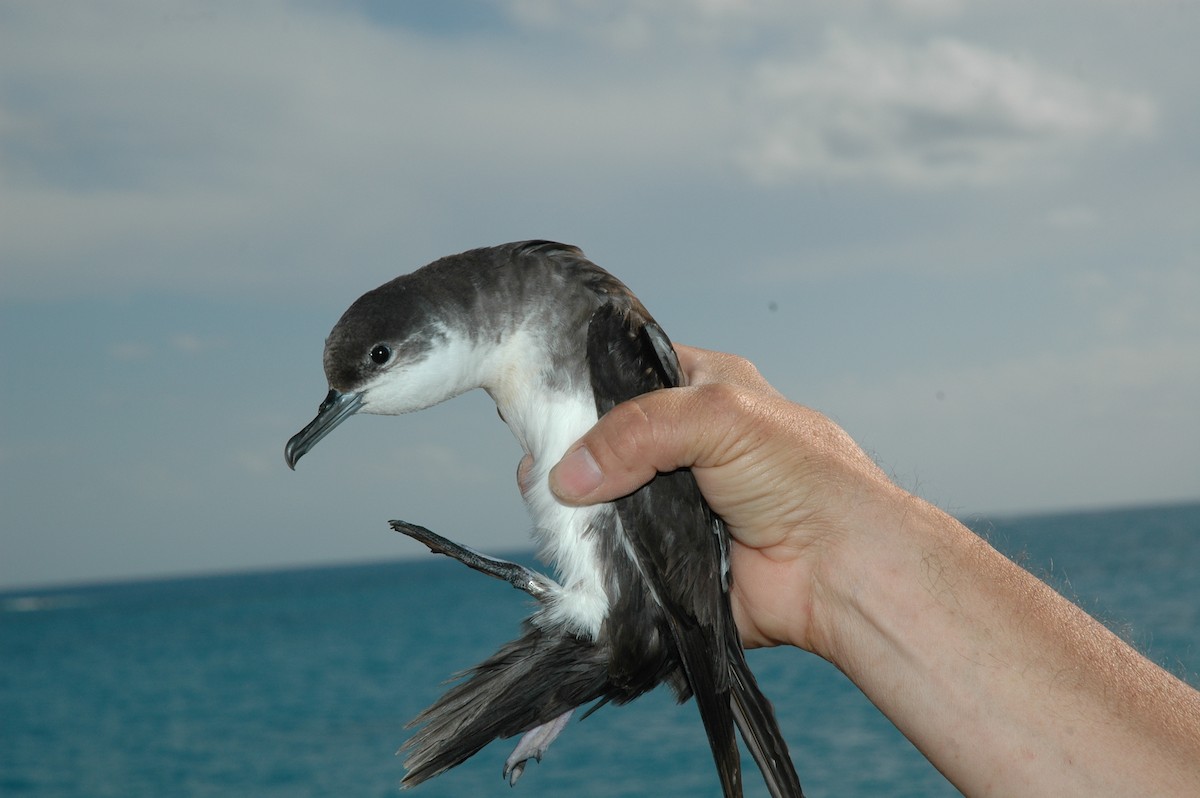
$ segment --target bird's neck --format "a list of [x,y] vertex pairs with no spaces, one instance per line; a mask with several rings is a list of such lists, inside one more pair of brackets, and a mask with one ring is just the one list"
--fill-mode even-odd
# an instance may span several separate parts
[[579,370],[578,374],[563,373],[562,364],[555,364],[546,349],[544,339],[519,329],[508,337],[489,357],[490,365],[483,386],[494,400],[501,415],[523,448],[536,461],[557,462],[567,448],[594,424],[598,417],[584,361],[571,365]]

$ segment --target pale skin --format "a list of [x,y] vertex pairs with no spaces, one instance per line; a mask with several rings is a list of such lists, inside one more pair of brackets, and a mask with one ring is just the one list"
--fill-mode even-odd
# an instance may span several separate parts
[[616,407],[574,446],[550,474],[551,488],[567,504],[592,504],[626,495],[662,472],[690,466],[711,507],[727,521],[732,535],[733,609],[747,647],[791,645],[819,655],[840,668],[956,787],[968,796],[1200,796],[1200,693],[1143,657],[1080,609],[1013,563],[945,513],[896,486],[842,429],[819,413],[789,401],[770,386],[749,362],[731,355],[678,346],[679,357],[691,386],[649,393]]

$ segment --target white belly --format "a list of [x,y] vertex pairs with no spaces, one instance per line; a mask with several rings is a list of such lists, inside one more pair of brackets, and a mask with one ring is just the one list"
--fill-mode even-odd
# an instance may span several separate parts
[[539,559],[553,567],[561,589],[535,617],[535,622],[545,625],[564,626],[575,634],[595,639],[609,609],[595,536],[585,533],[595,522],[615,512],[609,504],[587,507],[569,507],[559,502],[548,489],[548,473],[570,446],[594,424],[598,418],[593,401],[556,393],[548,398],[544,395],[536,402],[497,402],[506,421],[533,460],[533,466],[527,476],[524,497],[534,525],[533,532]]

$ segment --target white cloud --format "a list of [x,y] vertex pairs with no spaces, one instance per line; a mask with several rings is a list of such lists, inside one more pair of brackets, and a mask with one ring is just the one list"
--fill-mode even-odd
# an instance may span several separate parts
[[680,0],[607,2],[601,0],[512,0],[507,5],[508,12],[517,23],[538,30],[554,30],[592,40],[620,50],[651,49],[679,41],[709,44],[737,40],[765,24],[776,23],[806,13],[785,0],[761,0],[751,3],[734,0]]
[[129,362],[144,360],[157,354],[162,349],[168,349],[174,352],[189,355],[197,355],[228,346],[228,340],[218,336],[202,336],[192,333],[175,333],[158,345],[145,341],[128,340],[111,343],[105,349],[106,354],[113,360]]
[[[28,402],[28,421],[0,453],[16,494],[3,508],[41,541],[16,559],[23,580],[64,575],[59,549],[80,513],[140,544],[105,548],[111,572],[217,563],[220,548],[245,557],[247,528],[261,544],[257,558],[347,556],[351,528],[389,557],[396,547],[380,518],[410,517],[479,543],[525,540],[526,520],[511,476],[520,452],[482,392],[401,422],[358,419],[296,474],[287,473],[279,450],[320,401],[320,341],[339,311],[363,289],[455,248],[535,234],[567,237],[628,278],[679,339],[749,353],[792,395],[833,412],[890,466],[954,508],[1023,508],[1195,495],[1200,287],[1196,257],[1196,70],[1179,69],[1196,40],[1195,19],[1127,4],[962,3],[958,0],[516,2],[512,18],[463,28],[373,22],[369,9],[325,2],[119,0],[98,4],[0,3],[0,299],[20,330],[44,315],[50,339],[9,354],[18,375],[46,396],[75,397],[71,371],[45,365],[81,341],[99,352],[90,414],[62,413],[62,402]],[[141,298],[126,304],[94,300],[112,292]]]
[[425,441],[406,446],[396,453],[383,471],[393,478],[409,483],[431,486],[454,486],[458,489],[472,489],[495,482],[498,476],[485,466],[471,460],[466,452],[451,445]]
[[1200,406],[1200,373],[1188,365],[1200,361],[1200,339],[1136,344],[1111,343],[1076,352],[1042,351],[957,369],[923,368],[874,382],[854,378],[827,387],[828,408],[903,484],[953,511],[989,511],[1004,507],[1045,508],[1171,500],[1194,496],[1200,473],[1194,454],[1200,446],[1200,428],[1195,421],[1195,407]]
[[106,350],[109,357],[114,360],[128,362],[143,360],[153,355],[153,347],[143,342],[133,341],[123,341],[110,344]]
[[788,0],[570,0],[508,0],[506,10],[518,24],[536,30],[572,35],[624,51],[673,49],[674,44],[710,46],[742,45],[748,41],[763,42],[791,39],[794,31],[821,30],[831,19],[848,17],[866,23],[911,19],[921,21],[951,18],[963,12],[963,0],[837,0],[833,2],[799,3]]
[[[996,183],[1060,167],[1095,146],[1153,131],[1156,108],[1146,97],[1107,90],[958,38],[905,46],[906,32],[871,40],[820,33],[828,22],[790,2],[512,3],[513,17],[534,32],[430,38],[399,27],[374,27],[364,18],[280,3],[209,5],[190,15],[132,1],[99,8],[79,4],[63,15],[40,3],[21,6],[0,25],[0,69],[9,88],[0,92],[0,251],[6,295],[52,296],[159,287],[201,292],[323,291],[347,279],[347,270],[416,265],[441,252],[446,239],[481,245],[499,233],[573,235],[604,209],[623,208],[645,187],[712,186],[712,208],[720,192],[754,190],[749,181],[787,184],[808,179],[884,181],[906,187]],[[954,17],[957,4],[932,0],[880,0],[853,4],[845,14]],[[550,54],[528,45],[549,30],[556,36]]]
[[1062,230],[1085,230],[1094,228],[1099,224],[1100,218],[1098,213],[1094,208],[1084,205],[1072,205],[1054,208],[1046,214],[1045,221],[1049,227]]
[[556,71],[514,39],[429,40],[402,28],[375,28],[363,19],[280,4],[210,5],[190,18],[161,12],[155,3],[130,2],[107,7],[73,6],[66,15],[42,5],[25,6],[0,28],[0,66],[10,90],[0,92],[0,249],[6,293],[52,295],[163,285],[199,291],[276,288],[276,275],[288,273],[285,289],[300,279],[336,281],[347,264],[396,259],[398,238],[428,256],[421,239],[449,226],[458,231],[465,207],[522,190],[560,208],[565,195],[585,213],[592,198],[710,158],[697,154],[715,139],[698,120],[715,98],[690,70],[655,75],[653,82],[631,69],[600,72],[568,60]]
[[[1149,269],[1131,263],[1128,268],[1119,272],[1108,273],[1095,270],[1086,270],[1072,276],[1067,283],[1073,303],[1072,314],[1096,338],[1112,342],[1135,340],[1146,341],[1200,341],[1200,315],[1195,311],[1200,300],[1200,269],[1161,267]],[[1200,364],[1200,351],[1195,361]]]
[[1044,170],[1082,145],[1148,134],[1154,128],[1155,108],[1149,98],[1094,87],[1023,59],[956,39],[939,39],[915,48],[885,41],[866,42],[841,32],[829,35],[824,49],[814,60],[768,62],[758,69],[745,102],[751,129],[741,157],[748,171],[763,183],[779,183],[807,177],[880,178],[905,185],[924,186],[1002,183]]
[[890,0],[886,4],[903,14],[918,17],[936,18],[953,16],[963,12],[964,0]]
[[258,450],[248,450],[244,449],[233,452],[232,461],[233,465],[242,473],[255,477],[261,477],[272,476],[278,473],[280,460],[278,456],[271,457]]
[[198,354],[226,347],[229,343],[226,339],[216,336],[203,336],[192,333],[177,333],[171,337],[169,342],[172,349],[185,354]]

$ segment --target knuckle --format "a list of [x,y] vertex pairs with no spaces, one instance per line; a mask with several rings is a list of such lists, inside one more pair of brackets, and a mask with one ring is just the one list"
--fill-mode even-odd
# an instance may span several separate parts
[[748,388],[763,386],[766,382],[757,366],[750,360],[740,355],[723,353],[713,361],[713,370],[718,380],[731,382]]
[[716,382],[697,387],[695,401],[709,413],[723,418],[728,417],[736,417],[749,411],[754,403],[753,399],[742,386],[730,382]]
[[653,441],[653,424],[647,411],[637,399],[617,404],[608,412],[595,430],[600,433],[600,444],[612,458],[623,464],[632,464],[644,459],[641,454]]
[[735,383],[714,383],[700,388],[697,395],[698,411],[708,419],[708,434],[712,456],[715,462],[727,462],[741,456],[778,433],[778,398]]

